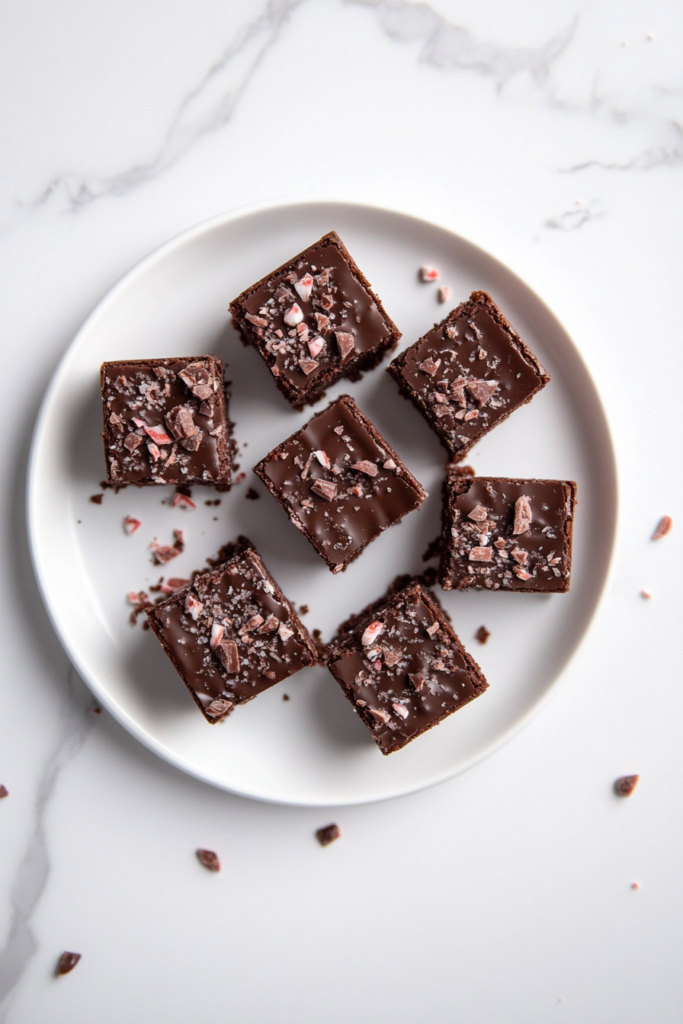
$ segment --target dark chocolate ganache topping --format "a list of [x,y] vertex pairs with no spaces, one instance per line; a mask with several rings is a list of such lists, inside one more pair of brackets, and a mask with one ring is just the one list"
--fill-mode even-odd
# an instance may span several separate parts
[[399,592],[386,606],[374,612],[373,622],[361,624],[349,648],[333,655],[328,667],[341,684],[384,753],[395,750],[484,691],[488,685],[470,664],[452,632],[426,601],[424,589],[419,583],[414,583]]
[[442,582],[444,589],[463,589],[468,587],[555,592],[567,590],[571,566],[571,543],[575,488],[573,482],[490,478],[481,477],[467,480],[454,474],[449,478],[449,511],[444,526],[450,530],[450,537],[444,538],[447,551]]
[[303,389],[324,370],[343,368],[357,357],[372,349],[392,335],[393,325],[387,323],[374,298],[350,264],[347,255],[331,238],[327,237],[306,251],[288,267],[273,275],[255,291],[241,301],[252,334],[259,338],[274,376],[284,376],[294,387]]
[[393,364],[393,371],[421,408],[450,450],[464,454],[480,437],[531,397],[549,379],[515,333],[501,325],[482,302],[468,302],[435,327]]
[[273,451],[255,469],[289,513],[291,520],[309,539],[328,562],[340,569],[363,547],[388,527],[419,506],[426,496],[425,492],[348,396],[342,396],[309,422],[303,429]]
[[312,642],[289,604],[280,594],[258,555],[252,550],[247,550],[214,571],[198,576],[192,585],[174,595],[153,611],[158,631],[169,649],[187,685],[193,690],[204,707],[221,698],[236,704],[244,702],[305,666],[315,663]]
[[229,481],[229,450],[221,362],[213,357],[190,358],[104,363],[101,372],[105,428],[104,437],[109,478],[115,483],[223,483]]

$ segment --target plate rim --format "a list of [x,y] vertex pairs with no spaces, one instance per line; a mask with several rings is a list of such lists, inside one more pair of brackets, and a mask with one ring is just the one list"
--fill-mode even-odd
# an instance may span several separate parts
[[[177,233],[146,254],[124,273],[98,300],[69,342],[54,370],[41,402],[29,449],[25,495],[27,536],[32,567],[42,601],[53,629],[69,660],[98,701],[127,732],[171,766],[213,787],[240,797],[284,806],[309,807],[359,806],[402,797],[430,788],[468,771],[503,747],[527,727],[556,695],[576,657],[602,615],[614,574],[620,531],[620,483],[617,451],[604,401],[582,351],[562,321],[537,291],[508,264],[470,238],[439,222],[393,205],[336,196],[312,198],[293,196],[241,204],[199,222]],[[113,699],[86,666],[77,648],[71,644],[53,606],[45,567],[42,563],[36,505],[39,457],[52,404],[73,359],[90,329],[135,279],[182,247],[222,226],[259,213],[296,207],[322,207],[327,205],[344,206],[357,210],[380,211],[447,233],[476,250],[503,270],[527,290],[563,331],[592,386],[603,428],[613,504],[608,562],[592,614],[567,661],[543,694],[518,720],[482,749],[455,768],[435,773],[434,777],[394,793],[322,802],[318,799],[292,799],[268,795],[228,784],[189,762],[153,736]]]

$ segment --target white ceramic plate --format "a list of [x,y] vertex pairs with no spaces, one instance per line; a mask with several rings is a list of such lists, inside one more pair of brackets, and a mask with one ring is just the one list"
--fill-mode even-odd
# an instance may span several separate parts
[[[408,793],[452,776],[496,749],[539,708],[577,647],[595,611],[608,572],[616,520],[616,474],[608,428],[595,387],[569,336],[537,296],[504,266],[458,235],[408,215],[355,204],[316,202],[273,206],[220,217],[189,231],[146,258],[105,296],[73,341],[51,383],[36,429],[29,476],[29,529],[36,572],[49,613],[68,655],[103,705],[139,740],[176,766],[208,782],[245,796],[311,806],[361,803]],[[312,415],[294,412],[280,395],[258,355],[241,345],[228,322],[227,305],[241,290],[331,229],[338,231],[410,344],[451,308],[437,305],[436,286],[418,283],[417,270],[424,262],[439,266],[455,306],[476,287],[489,291],[552,375],[552,383],[478,445],[470,459],[479,474],[577,479],[578,497],[571,593],[552,596],[481,592],[441,594],[457,633],[479,662],[491,685],[487,693],[402,751],[384,758],[325,668],[309,669],[267,691],[216,727],[206,724],[153,635],[129,624],[126,593],[155,583],[163,569],[151,565],[148,547],[154,536],[166,544],[180,525],[189,539],[185,552],[166,569],[166,575],[187,576],[228,540],[246,532],[289,598],[311,608],[304,622],[328,638],[342,619],[382,593],[397,572],[421,572],[427,543],[438,533],[444,452],[420,414],[398,395],[396,385],[381,366],[357,383],[339,383],[316,408],[349,391],[431,494],[421,509],[377,539],[346,572],[334,577],[249,470],[253,464]],[[233,383],[231,408],[245,481],[210,508],[203,501],[217,497],[211,489],[196,488],[197,510],[183,511],[162,503],[172,488],[108,490],[101,506],[88,502],[104,475],[98,372],[102,360],[208,353],[222,357]],[[124,515],[138,515],[144,525],[132,538],[123,534]],[[473,633],[483,623],[492,633],[486,647],[476,643]],[[244,500],[250,485],[260,491],[260,501]]]

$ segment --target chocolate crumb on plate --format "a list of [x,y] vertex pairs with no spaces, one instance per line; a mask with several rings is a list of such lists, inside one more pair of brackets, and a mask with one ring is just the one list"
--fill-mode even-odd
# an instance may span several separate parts
[[629,797],[634,792],[639,780],[639,774],[618,777],[614,783],[614,789],[617,795],[624,797]]
[[207,849],[199,848],[196,852],[197,858],[202,865],[210,871],[215,872],[219,872],[221,868],[219,858],[215,852]]
[[103,493],[95,494],[89,497],[89,501],[94,504],[101,505],[103,501]]
[[64,952],[59,959],[56,970],[56,975],[59,976],[67,974],[73,970],[81,958],[81,954],[73,952]]
[[287,694],[283,694],[282,699],[284,701],[289,701],[290,699],[289,695]]
[[258,500],[260,497],[259,493],[252,487],[249,487],[245,494],[245,498],[249,500]]
[[444,446],[459,460],[487,433],[535,395],[551,379],[536,358],[509,323],[488,294],[478,290],[426,334],[394,359],[387,369],[395,377],[403,394],[412,401],[436,432]]
[[244,342],[254,347],[268,367],[280,391],[296,408],[317,401],[333,383],[346,375],[358,380],[362,372],[375,366],[388,350],[395,347],[400,333],[337,234],[330,233],[241,293],[230,305],[233,321]]
[[672,517],[668,515],[664,515],[660,520],[652,536],[651,540],[658,540],[667,535],[671,530],[673,523]]
[[338,825],[333,823],[317,830],[315,834],[317,839],[321,846],[325,847],[341,837],[341,833]]
[[485,626],[481,625],[478,629],[475,634],[475,639],[477,639],[482,645],[486,643],[491,634],[490,633]]
[[0,785],[0,799],[5,798],[9,796],[9,792],[7,788],[3,785]]

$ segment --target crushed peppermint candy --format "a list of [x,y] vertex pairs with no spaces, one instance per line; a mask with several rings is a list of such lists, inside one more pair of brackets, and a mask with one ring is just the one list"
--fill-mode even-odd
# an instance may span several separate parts
[[217,721],[227,716],[235,706],[233,702],[225,699],[214,699],[208,706],[203,709],[206,716],[214,721]]
[[132,591],[127,594],[128,603],[137,608],[141,608],[149,604],[149,595],[144,591],[136,592]]
[[331,501],[337,496],[337,485],[333,482],[317,478],[311,486],[311,490],[320,497],[327,501]]
[[319,463],[326,469],[330,469],[331,465],[330,459],[327,454],[324,450],[317,450],[313,452],[313,454]]
[[285,323],[290,327],[294,327],[303,321],[304,317],[303,312],[298,304],[294,303],[285,313],[283,317]]
[[671,530],[673,523],[672,517],[668,515],[664,515],[660,520],[652,536],[651,540],[658,540],[667,535]]
[[224,624],[220,622],[214,621],[212,624],[210,638],[210,648],[214,650],[223,639],[225,628]]
[[185,600],[184,607],[185,612],[190,615],[194,621],[198,621],[205,605],[192,594],[188,594]]
[[141,526],[142,524],[141,520],[129,515],[124,518],[123,522],[124,530],[127,535],[131,535],[137,531]]
[[436,361],[430,356],[422,362],[418,364],[418,369],[427,374],[433,376],[437,373],[442,361],[439,357]]
[[325,342],[323,338],[319,336],[315,336],[307,342],[310,354],[312,359],[318,356],[324,347],[325,346]]
[[450,296],[451,290],[449,286],[441,286],[438,291],[438,301],[442,304],[447,302]]
[[391,458],[390,458],[383,463],[383,468],[390,471],[397,468],[395,461]]
[[361,642],[364,647],[371,647],[378,636],[382,634],[385,628],[383,623],[377,620],[375,620],[366,627],[361,638]]
[[220,872],[220,862],[216,852],[201,848],[196,851],[197,858],[202,865],[210,871],[215,872]]
[[528,532],[531,525],[532,519],[530,500],[529,496],[523,495],[516,500],[514,517],[513,534],[518,535]]
[[420,268],[419,275],[422,282],[430,282],[438,280],[440,276],[439,271],[431,265],[424,265]]
[[493,551],[491,547],[475,546],[470,549],[469,552],[468,557],[470,561],[487,562],[491,561]]
[[376,464],[373,463],[367,460],[362,460],[351,465],[351,469],[355,470],[371,477],[376,477],[378,470]]
[[314,283],[314,279],[310,273],[307,273],[294,283],[294,287],[301,301],[308,302],[310,300]]
[[488,517],[488,513],[486,509],[482,506],[478,504],[472,511],[468,513],[468,518],[476,522],[482,522],[486,521]]
[[160,584],[160,590],[164,593],[170,595],[190,584],[190,580],[182,578],[177,578],[173,577]]
[[240,669],[239,651],[236,642],[229,640],[223,640],[218,643],[214,649],[214,653],[227,673],[231,675],[238,673]]
[[385,724],[390,721],[390,716],[388,712],[383,709],[376,709],[372,707],[368,707],[368,713],[374,717],[377,721]]
[[400,717],[405,720],[409,717],[409,712],[407,708],[403,705],[398,703],[392,703],[392,707],[396,715]]
[[171,504],[173,508],[180,506],[186,508],[191,508],[193,509],[197,507],[196,505],[189,496],[181,492],[176,492],[173,497]]
[[340,356],[343,363],[355,349],[355,341],[353,335],[348,332],[335,331],[335,336],[339,350]]

